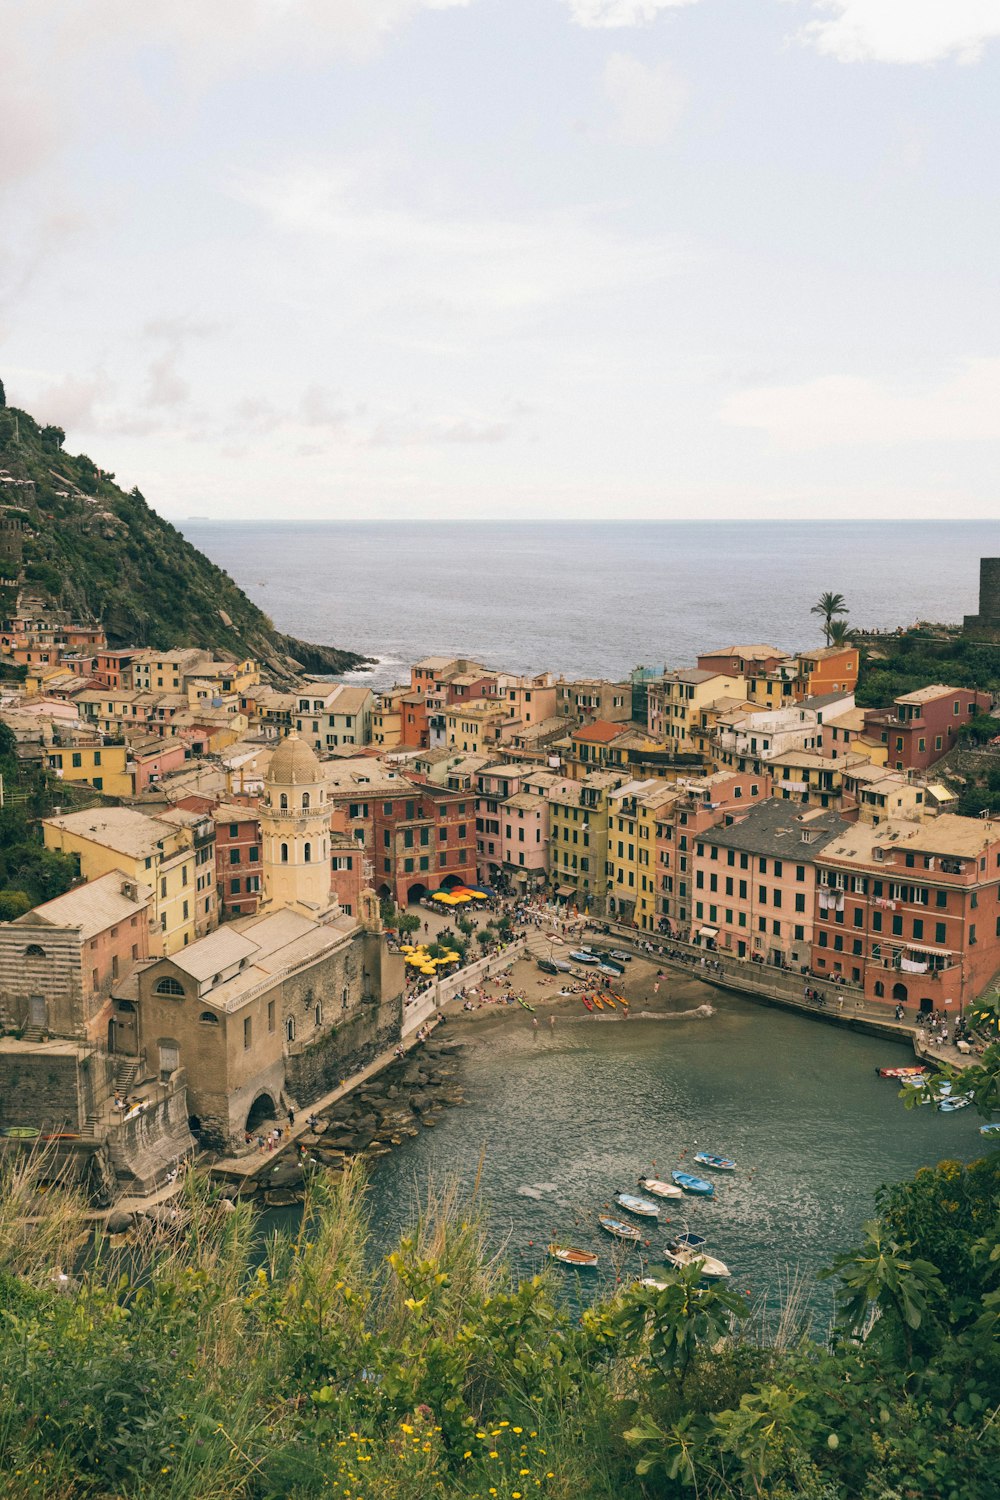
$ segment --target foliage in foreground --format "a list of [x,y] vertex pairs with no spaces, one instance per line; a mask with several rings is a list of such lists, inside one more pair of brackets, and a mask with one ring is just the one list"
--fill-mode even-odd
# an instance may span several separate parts
[[988,1500],[1000,1465],[998,1321],[1000,1314],[1000,1157],[966,1167],[947,1162],[883,1193],[862,1245],[836,1259],[841,1319],[830,1343],[812,1342],[787,1316],[777,1337],[754,1336],[741,1297],[722,1287],[700,1290],[691,1271],[672,1274],[663,1290],[635,1286],[573,1320],[547,1277],[511,1286],[474,1217],[463,1217],[452,1198],[435,1201],[387,1260],[372,1271],[361,1178],[313,1182],[299,1235],[275,1237],[262,1251],[247,1207],[228,1208],[201,1182],[186,1187],[189,1220],[174,1242],[151,1240],[118,1252],[100,1240],[75,1280],[60,1281],[54,1270],[73,1263],[85,1236],[79,1210],[60,1193],[38,1199],[31,1165],[6,1171],[0,1220],[0,1497],[154,1497],[375,1500],[530,1500],[643,1500],[647,1497],[769,1497],[784,1500]]

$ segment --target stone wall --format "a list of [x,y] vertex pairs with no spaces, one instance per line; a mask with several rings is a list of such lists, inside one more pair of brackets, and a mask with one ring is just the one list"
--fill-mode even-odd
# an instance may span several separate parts
[[46,1132],[63,1130],[80,1131],[86,1120],[86,1099],[79,1070],[80,1058],[73,1052],[64,1051],[54,1054],[26,1050],[13,1052],[0,1052],[0,1128],[30,1126]]
[[301,1109],[308,1106],[373,1061],[379,1055],[398,1043],[402,1033],[402,997],[397,995],[382,1002],[369,1002],[348,1013],[323,1035],[302,1049],[287,1056],[285,1070],[287,1092]]
[[79,930],[23,921],[0,924],[0,1021],[6,1029],[20,1029],[28,1023],[30,996],[40,996],[45,1000],[45,1026],[53,1035],[66,1036],[82,1035],[84,1026],[81,947]]
[[117,1126],[109,1134],[107,1144],[117,1180],[122,1190],[133,1193],[148,1193],[161,1184],[168,1170],[195,1150],[195,1142],[188,1125],[188,1110],[186,1086],[183,1070],[178,1070],[164,1096],[150,1103],[141,1113]]
[[977,615],[964,617],[964,629],[969,632],[978,632],[989,635],[1000,634],[1000,558],[980,558],[979,611]]

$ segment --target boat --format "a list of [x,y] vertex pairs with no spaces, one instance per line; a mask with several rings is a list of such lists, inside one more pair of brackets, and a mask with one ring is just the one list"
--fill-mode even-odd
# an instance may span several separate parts
[[926,1066],[921,1065],[913,1066],[885,1067],[876,1067],[876,1073],[881,1078],[907,1078],[920,1076],[927,1072]]
[[673,1181],[687,1193],[704,1196],[714,1196],[715,1189],[714,1184],[687,1172],[679,1171],[672,1171],[671,1176]]
[[963,1109],[973,1102],[971,1093],[963,1095],[955,1095],[941,1099],[938,1103],[938,1110],[944,1112],[952,1112]]
[[595,994],[593,998],[593,1006],[599,1010],[604,1010],[604,1005],[599,995]]
[[601,992],[601,998],[604,1004],[612,1011],[614,1011],[615,1007],[614,1001],[610,995],[605,992]]
[[598,1254],[570,1247],[565,1247],[554,1244],[549,1244],[548,1253],[550,1257],[562,1263],[579,1268],[596,1268],[598,1264]]
[[686,1232],[673,1236],[668,1242],[669,1248],[673,1249],[684,1248],[697,1250],[703,1248],[707,1243],[706,1237],[694,1233]]
[[528,1003],[526,1000],[519,996],[516,996],[517,1002],[523,1009],[534,1014],[535,1007]]
[[621,1207],[638,1216],[645,1217],[658,1217],[659,1209],[656,1204],[647,1199],[624,1192],[615,1193],[614,1201]]
[[594,1006],[589,996],[583,995],[581,998],[583,1004],[589,1012],[593,1012]]
[[732,1160],[713,1153],[699,1152],[694,1155],[694,1160],[701,1165],[718,1171],[736,1171],[736,1163]]
[[647,1276],[638,1279],[637,1284],[645,1288],[659,1291],[667,1290],[668,1283],[652,1277]]
[[598,965],[600,961],[597,955],[585,950],[569,950],[569,959],[587,965]]
[[598,1215],[598,1221],[601,1227],[608,1233],[620,1239],[630,1241],[639,1241],[641,1237],[641,1231],[632,1225],[606,1215]]
[[660,1179],[645,1177],[640,1177],[637,1184],[647,1192],[657,1197],[664,1198],[679,1198],[683,1196],[681,1188],[672,1183]]
[[686,1246],[680,1246],[675,1250],[668,1250],[665,1255],[665,1259],[680,1269],[690,1266],[697,1266],[701,1276],[712,1280],[727,1279],[731,1274],[729,1268],[721,1260]]
[[979,1133],[984,1136],[989,1137],[1000,1136],[1000,1122],[994,1122],[979,1126]]

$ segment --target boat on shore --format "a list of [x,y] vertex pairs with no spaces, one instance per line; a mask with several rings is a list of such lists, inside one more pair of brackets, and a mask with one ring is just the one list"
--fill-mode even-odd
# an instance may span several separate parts
[[667,1199],[681,1198],[683,1194],[682,1189],[674,1183],[655,1178],[641,1177],[638,1180],[638,1186],[654,1196]]
[[735,1161],[713,1153],[699,1152],[694,1155],[694,1161],[703,1166],[720,1171],[736,1171]]
[[912,1078],[922,1076],[928,1072],[926,1065],[916,1065],[912,1066],[886,1067],[876,1067],[876,1073],[881,1078],[893,1079]]
[[565,1247],[550,1243],[548,1250],[549,1256],[563,1264],[569,1265],[581,1269],[586,1268],[591,1269],[597,1267],[599,1258],[596,1253],[589,1252],[571,1247]]
[[704,1179],[683,1171],[673,1171],[671,1175],[673,1182],[688,1193],[701,1196],[713,1196],[715,1191],[714,1184]]
[[588,1011],[589,1012],[593,1012],[594,1006],[589,996],[583,995],[581,998],[583,1004]]
[[680,1246],[675,1250],[668,1250],[665,1254],[665,1259],[680,1269],[696,1265],[701,1276],[707,1279],[716,1280],[728,1279],[731,1275],[729,1268],[721,1260],[706,1254],[702,1251],[685,1246]]
[[533,1006],[520,996],[516,996],[517,1002],[522,1008],[531,1013],[534,1013],[535,1007]]
[[598,1221],[601,1227],[608,1233],[617,1238],[632,1242],[638,1242],[641,1238],[641,1231],[633,1225],[604,1214],[598,1216]]
[[659,1209],[657,1205],[649,1200],[626,1192],[618,1192],[615,1196],[614,1200],[619,1206],[640,1217],[659,1218]]

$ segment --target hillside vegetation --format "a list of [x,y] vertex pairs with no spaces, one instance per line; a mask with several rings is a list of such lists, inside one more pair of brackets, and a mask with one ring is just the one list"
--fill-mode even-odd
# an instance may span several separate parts
[[[257,657],[279,672],[288,671],[289,657],[311,672],[338,673],[360,665],[364,659],[351,652],[305,643],[281,633],[235,582],[149,506],[137,488],[126,493],[86,455],[69,455],[63,450],[64,434],[59,427],[39,425],[28,413],[4,406],[0,395],[0,469],[8,478],[0,481],[0,504],[20,512],[26,527],[20,596],[67,614],[75,622],[95,621],[103,626],[112,644],[165,648],[199,645]],[[18,589],[0,587],[0,614],[10,614],[16,606]]]

